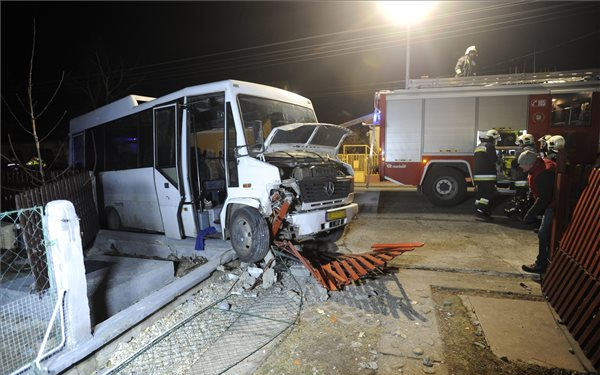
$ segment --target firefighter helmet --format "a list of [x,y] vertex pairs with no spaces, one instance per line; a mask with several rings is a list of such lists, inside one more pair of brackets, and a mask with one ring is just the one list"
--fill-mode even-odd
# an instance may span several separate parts
[[474,46],[470,46],[466,49],[465,54],[466,55],[468,55],[470,52],[474,52],[476,56],[477,55],[477,51],[475,46],[473,45]]
[[517,140],[516,144],[522,146],[534,145],[534,139],[533,135],[529,134],[523,134],[517,138]]
[[489,140],[499,141],[500,139],[500,134],[497,130],[493,129],[491,129],[487,131],[484,137],[485,138]]
[[538,142],[540,142],[544,143],[548,141],[552,136],[547,134],[542,137],[538,139]]
[[549,138],[548,143],[548,149],[553,151],[557,151],[565,148],[565,138],[559,135],[556,135]]

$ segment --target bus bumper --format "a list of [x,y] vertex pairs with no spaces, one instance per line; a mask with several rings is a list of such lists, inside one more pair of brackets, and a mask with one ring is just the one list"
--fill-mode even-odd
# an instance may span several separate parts
[[347,205],[326,210],[321,210],[297,213],[291,214],[286,217],[287,222],[291,224],[294,229],[294,234],[299,237],[315,235],[317,233],[341,227],[349,223],[358,212],[358,204],[352,203]]

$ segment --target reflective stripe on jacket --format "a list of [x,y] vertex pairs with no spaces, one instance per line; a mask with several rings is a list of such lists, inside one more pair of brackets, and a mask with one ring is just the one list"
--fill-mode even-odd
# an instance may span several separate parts
[[496,177],[497,173],[496,168],[497,158],[495,146],[493,142],[484,141],[477,146],[474,151],[474,168],[473,173],[475,181],[496,181]]

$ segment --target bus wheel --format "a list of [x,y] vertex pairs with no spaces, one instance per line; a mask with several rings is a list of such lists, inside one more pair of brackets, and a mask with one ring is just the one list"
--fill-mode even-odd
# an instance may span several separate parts
[[111,207],[107,207],[105,210],[106,218],[107,229],[112,230],[120,230],[121,228],[121,222],[120,217],[118,213],[115,208]]
[[269,228],[267,222],[257,210],[249,206],[245,206],[234,211],[232,217],[230,234],[232,246],[241,261],[251,263],[260,261],[267,255],[271,241]]
[[344,228],[346,227],[342,227],[340,228],[336,228],[322,234],[317,235],[316,240],[320,242],[327,243],[331,243],[336,242],[341,239],[344,233]]
[[457,205],[463,201],[466,195],[467,189],[467,185],[464,176],[456,169],[447,167],[443,167],[435,170],[428,174],[424,182],[423,191],[428,200],[436,206],[445,207]]

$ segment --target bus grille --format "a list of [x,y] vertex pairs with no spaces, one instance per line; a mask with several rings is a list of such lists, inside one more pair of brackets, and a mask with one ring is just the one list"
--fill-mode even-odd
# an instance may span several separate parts
[[[343,198],[347,197],[353,190],[353,183],[352,179],[347,178],[343,179],[334,180],[330,179],[306,179],[299,182],[302,199],[304,203],[318,202]],[[331,193],[332,188],[333,186],[333,192]]]

